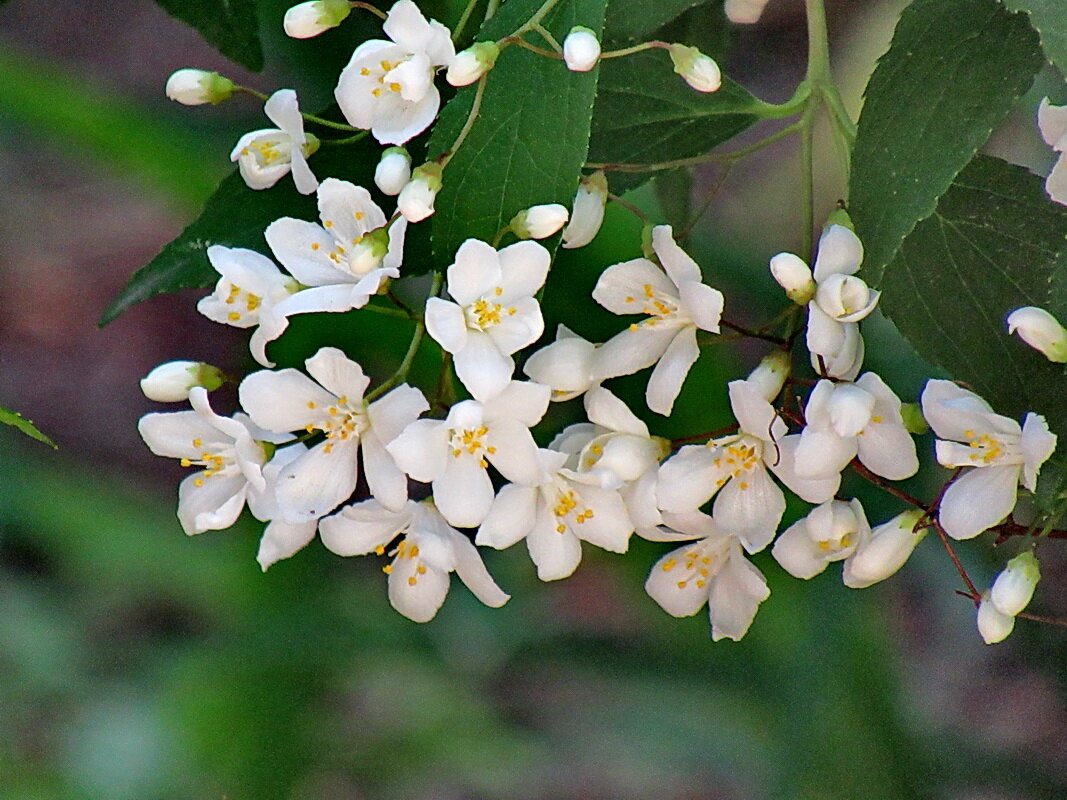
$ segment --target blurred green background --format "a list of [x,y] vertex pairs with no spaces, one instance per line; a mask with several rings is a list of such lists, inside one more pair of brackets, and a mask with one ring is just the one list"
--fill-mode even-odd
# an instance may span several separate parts
[[[9,800],[476,798],[549,798],[1048,799],[1067,797],[1067,639],[1061,629],[1020,622],[1009,641],[992,649],[981,645],[970,604],[952,593],[959,581],[936,541],[927,539],[898,577],[861,593],[841,587],[838,567],[809,582],[793,581],[764,553],[754,559],[773,589],[744,641],[711,644],[706,615],[679,621],[666,616],[642,591],[645,573],[665,547],[636,541],[625,558],[586,548],[583,564],[569,581],[540,585],[523,547],[486,555],[490,569],[514,599],[500,611],[483,608],[458,582],[435,621],[418,627],[389,608],[379,562],[335,557],[316,543],[262,575],[254,559],[259,531],[250,519],[227,531],[186,538],[174,518],[179,467],[151,456],[136,435],[136,419],[155,407],[139,394],[136,380],[164,359],[198,358],[238,371],[248,367],[244,337],[195,314],[197,291],[156,298],[99,331],[95,319],[128,278],[187,223],[227,168],[230,145],[242,132],[266,124],[252,102],[189,110],[166,101],[160,88],[172,70],[185,66],[215,67],[262,90],[295,85],[310,109],[329,98],[322,81],[349,52],[340,38],[317,44],[283,42],[275,13],[266,73],[253,77],[232,66],[148,0],[91,0],[59,7],[44,0],[9,0],[0,10],[0,400],[24,412],[60,443],[58,454],[0,429],[0,799]],[[765,268],[767,255],[799,247],[798,173],[788,141],[735,169],[691,239],[691,250],[741,321],[759,319],[763,301],[779,302]],[[792,0],[773,0],[763,23],[739,34],[727,72],[769,99],[786,98],[803,70],[803,7]],[[548,321],[579,318],[578,332],[603,339],[618,325],[582,305],[600,269],[635,252],[637,225],[625,212],[614,213],[596,245],[561,257],[555,270],[571,276],[567,290],[546,296]],[[675,419],[652,422],[655,432],[679,437],[726,422],[724,383],[754,366],[760,349],[711,349],[687,383]],[[900,2],[831,3],[836,62],[853,101],[886,41]],[[912,400],[925,373],[885,322],[867,327],[870,364]],[[687,183],[670,179],[631,198],[656,215],[678,216],[715,181],[714,170]],[[1067,560],[1055,541],[1041,551],[1044,574],[1034,613],[1067,617]],[[1027,111],[997,135],[995,147],[1038,170],[1048,166]],[[403,339],[407,331],[350,315],[326,326],[365,358],[360,339]],[[981,542],[960,549],[980,586],[1018,548]],[[277,354],[291,364],[312,352],[323,323],[303,320]],[[838,187],[828,156],[820,207],[831,208]],[[876,522],[899,510],[881,498],[864,498]],[[643,376],[619,385],[640,398]],[[560,408],[542,436],[576,410]],[[392,363],[385,347],[375,368],[386,375]]]

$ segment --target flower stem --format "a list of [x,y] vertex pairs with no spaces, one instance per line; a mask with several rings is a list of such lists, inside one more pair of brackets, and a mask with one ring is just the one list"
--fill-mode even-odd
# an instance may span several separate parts
[[339,139],[319,139],[320,145],[325,146],[347,145],[362,140],[367,135],[368,131],[361,131],[361,132],[350,137]]
[[642,43],[629,47],[616,50],[604,51],[600,54],[600,59],[608,59],[622,57],[638,53],[646,50],[659,48],[666,49],[670,47],[668,43],[656,40]]
[[545,0],[541,7],[519,28],[510,35],[514,37],[520,36],[528,31],[535,29],[558,2],[560,0]]
[[350,0],[349,5],[353,8],[363,9],[373,14],[383,20],[387,19],[387,14],[369,3],[358,0]]
[[443,168],[447,165],[455,155],[469,134],[479,114],[485,90],[487,75],[482,75],[478,82],[470,111],[462,129],[450,148],[437,159]]
[[454,28],[452,32],[452,37],[453,42],[458,41],[471,17],[475,7],[478,5],[479,0],[469,0]]

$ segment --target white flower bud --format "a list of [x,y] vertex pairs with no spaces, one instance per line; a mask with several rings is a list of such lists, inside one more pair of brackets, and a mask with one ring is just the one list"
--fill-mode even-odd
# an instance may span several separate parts
[[977,624],[979,632],[986,644],[993,644],[1004,640],[1012,632],[1015,622],[1015,616],[1004,614],[989,600],[989,593],[985,593],[980,601],[977,613]]
[[758,365],[746,378],[746,382],[754,386],[761,396],[769,402],[773,402],[782,389],[791,367],[791,359],[789,353],[783,350],[775,350],[763,358]]
[[702,53],[698,48],[677,44],[671,44],[668,49],[674,66],[674,71],[681,76],[690,86],[698,91],[709,93],[719,89],[721,85],[721,72],[716,62],[710,57]]
[[443,171],[439,163],[429,162],[416,168],[411,179],[401,191],[397,199],[398,209],[408,222],[415,223],[427,218],[434,213],[434,203],[437,195],[442,185],[441,175]]
[[1027,344],[1041,352],[1048,360],[1058,363],[1067,363],[1067,330],[1046,310],[1036,307],[1021,307],[1010,313],[1006,320],[1009,333],[1017,333]]
[[606,177],[601,170],[583,178],[576,195],[570,220],[563,232],[563,248],[572,249],[584,246],[594,239],[602,224],[608,196],[608,186]]
[[758,21],[768,0],[726,0],[725,7],[726,16],[731,22],[739,24],[752,24]]
[[799,305],[806,305],[814,297],[817,287],[810,268],[804,261],[794,254],[782,252],[776,255],[770,260],[770,269],[774,278],[785,291],[790,300]]
[[570,214],[565,207],[559,204],[544,204],[531,207],[518,213],[511,221],[509,226],[512,232],[520,239],[542,239],[557,233],[567,222]]
[[839,322],[857,322],[865,318],[872,312],[878,301],[881,293],[870,289],[862,278],[841,273],[834,273],[820,281],[816,293],[815,300],[823,311],[833,319]]
[[846,564],[843,575],[845,585],[854,588],[865,588],[891,576],[905,563],[917,544],[926,535],[927,529],[922,527],[917,533],[912,530],[923,514],[918,510],[910,510],[873,529],[870,537],[862,543]]
[[148,399],[158,402],[180,402],[188,399],[192,387],[201,386],[210,391],[217,389],[224,381],[223,373],[217,368],[202,362],[182,361],[172,361],[158,366],[140,381],[141,390]]
[[216,72],[187,68],[178,70],[171,75],[166,84],[165,91],[168,98],[186,105],[217,104],[229,98],[235,89],[234,83]]
[[288,9],[284,17],[283,26],[286,34],[291,37],[301,39],[314,37],[338,25],[349,15],[351,8],[347,0],[315,0],[311,2],[304,2]]
[[379,190],[387,195],[394,196],[399,194],[411,179],[411,157],[403,147],[391,147],[384,151],[375,171],[374,181]]
[[1029,603],[1041,576],[1038,560],[1032,552],[1027,551],[1016,556],[1009,561],[1005,569],[997,576],[989,593],[989,599],[999,612],[1013,617],[1024,610]]
[[596,34],[589,28],[575,25],[564,40],[563,45],[563,54],[566,65],[569,70],[577,72],[586,72],[591,70],[600,58],[601,46]]
[[477,43],[455,55],[448,67],[446,74],[446,79],[449,84],[456,87],[466,86],[476,81],[493,68],[501,50],[495,42],[487,41]]

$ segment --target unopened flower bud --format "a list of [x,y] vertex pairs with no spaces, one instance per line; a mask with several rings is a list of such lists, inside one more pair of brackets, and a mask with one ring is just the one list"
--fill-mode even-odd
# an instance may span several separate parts
[[721,85],[721,72],[715,60],[701,52],[698,48],[679,44],[671,44],[668,49],[674,66],[674,71],[681,76],[690,86],[698,91],[709,93],[718,90]]
[[360,241],[354,245],[348,256],[348,266],[354,274],[363,275],[378,267],[388,252],[390,237],[386,227],[381,227],[364,234]]
[[286,11],[283,22],[284,31],[289,37],[302,39],[314,37],[338,25],[349,15],[351,8],[347,0],[314,0],[310,2],[304,2],[290,8]]
[[754,387],[765,400],[772,403],[781,391],[791,369],[791,359],[789,353],[783,350],[775,350],[763,358],[759,364],[746,378],[746,382]]
[[1002,614],[1014,616],[1024,610],[1031,600],[1040,577],[1040,570],[1038,561],[1032,552],[1028,551],[1016,556],[1009,561],[1005,569],[997,576],[989,593],[989,600]]
[[838,322],[857,322],[867,317],[874,309],[880,296],[879,292],[871,289],[864,280],[853,275],[836,273],[828,276],[819,283],[815,299],[822,311]]
[[1004,640],[1012,632],[1015,622],[1015,617],[1001,612],[990,600],[988,591],[980,601],[977,614],[977,625],[981,636],[986,644],[993,644]]
[[589,28],[575,25],[564,40],[563,45],[563,54],[566,65],[569,70],[577,72],[586,72],[591,70],[600,58],[601,46],[596,34]]
[[845,585],[854,588],[865,588],[891,576],[905,563],[917,544],[926,535],[927,529],[922,527],[918,532],[912,530],[923,514],[918,510],[911,510],[902,513],[891,520],[874,528],[869,538],[862,543],[846,564],[843,575]]
[[916,403],[903,403],[901,407],[900,411],[904,427],[910,433],[916,435],[922,435],[929,431],[929,427],[923,415],[920,405]]
[[399,194],[411,179],[411,158],[404,147],[391,147],[384,151],[375,170],[374,181],[377,187],[386,195],[394,196]]
[[442,185],[442,166],[436,162],[428,162],[414,169],[412,178],[401,191],[398,197],[398,209],[408,222],[413,223],[421,221],[434,213],[434,203],[437,195]]
[[520,239],[542,239],[557,233],[567,222],[570,214],[565,207],[559,204],[544,204],[531,207],[515,215],[509,225],[512,232]]
[[139,382],[142,391],[148,399],[159,402],[179,402],[188,399],[192,387],[201,386],[210,391],[217,389],[224,381],[223,373],[218,368],[202,362],[182,361],[172,361],[158,366]]
[[815,295],[817,288],[810,268],[804,261],[794,254],[782,252],[776,255],[770,260],[770,269],[774,278],[785,291],[790,300],[799,305],[806,305]]
[[227,99],[233,94],[235,87],[232,81],[214,72],[196,69],[187,68],[178,70],[169,77],[165,89],[167,97],[177,102],[187,105],[217,104]]
[[466,86],[476,81],[493,68],[500,52],[498,45],[493,41],[477,42],[477,43],[455,55],[449,65],[446,74],[446,81],[453,86],[459,87]]
[[572,249],[584,246],[594,239],[602,225],[608,194],[608,186],[605,174],[601,170],[583,177],[575,198],[569,224],[563,229],[563,248]]
[[1036,307],[1021,307],[1010,313],[1006,320],[1009,333],[1017,333],[1027,344],[1041,352],[1048,360],[1058,363],[1067,363],[1067,330],[1046,310]]

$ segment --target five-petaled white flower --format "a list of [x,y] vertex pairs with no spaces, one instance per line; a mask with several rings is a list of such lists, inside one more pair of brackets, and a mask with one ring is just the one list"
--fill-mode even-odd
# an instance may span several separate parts
[[477,598],[490,607],[502,607],[511,597],[502,591],[489,574],[475,546],[464,536],[450,526],[430,501],[408,502],[400,511],[390,510],[373,500],[346,506],[341,512],[320,521],[320,537],[329,549],[342,556],[364,555],[373,552],[385,556],[388,545],[398,536],[404,536],[389,554],[395,558],[383,569],[388,575],[388,591],[390,602],[397,611],[417,623],[432,620],[446,598],[450,583],[449,573],[454,571]]
[[763,549],[773,538],[786,505],[784,494],[767,473],[768,468],[792,491],[808,502],[821,503],[831,499],[839,486],[840,474],[824,479],[800,478],[793,467],[799,435],[786,435],[786,426],[756,386],[740,380],[729,383],[731,405],[740,429],[737,434],[709,441],[706,445],[690,445],[683,447],[660,467],[657,494],[659,507],[667,512],[684,513],[693,512],[715,495],[713,514],[719,526],[727,532],[738,537],[748,552],[753,553]]
[[427,299],[425,315],[427,332],[447,351],[453,354],[456,374],[476,400],[485,401],[507,387],[514,371],[513,353],[537,340],[543,332],[543,319],[538,301],[533,296],[545,282],[551,260],[550,254],[542,245],[532,241],[519,242],[498,251],[481,240],[469,239],[462,244],[456,254],[455,262],[447,268],[447,289],[455,303],[434,297]]
[[529,429],[543,417],[549,403],[549,388],[540,384],[512,381],[501,392],[484,403],[474,400],[461,401],[453,406],[444,420],[422,419],[414,422],[386,447],[402,470],[416,480],[431,483],[436,506],[450,523],[459,527],[475,527],[485,519],[495,496],[492,482],[486,470],[490,463],[509,481],[526,485],[537,485],[543,477],[535,443]]
[[597,380],[632,373],[658,362],[649,380],[646,397],[649,409],[668,416],[690,368],[699,356],[696,334],[698,328],[717,334],[724,300],[721,292],[702,283],[699,267],[674,241],[670,226],[656,226],[652,233],[652,247],[663,268],[643,257],[614,265],[603,272],[593,291],[593,299],[614,314],[648,314],[648,319],[631,325],[604,344],[598,353]]
[[946,533],[957,539],[969,539],[999,523],[1011,513],[1017,501],[1017,490],[1020,483],[1031,492],[1035,490],[1039,469],[1055,449],[1057,437],[1049,431],[1043,416],[1027,413],[1022,427],[1014,420],[995,413],[987,402],[974,393],[946,380],[929,380],[921,397],[924,416],[939,439],[935,444],[938,463],[951,468],[969,468],[945,490],[937,515]]
[[190,389],[189,398],[193,410],[147,414],[140,419],[138,429],[145,442],[156,455],[180,459],[182,466],[203,468],[181,481],[179,489],[178,516],[184,530],[189,535],[230,527],[239,516],[251,491],[262,491],[267,487],[261,470],[269,455],[263,442],[278,443],[290,440],[289,434],[279,436],[260,430],[245,414],[237,414],[232,418],[219,416],[210,408],[206,389],[198,386]]
[[237,162],[241,176],[251,189],[267,189],[291,171],[297,190],[303,194],[311,194],[317,189],[318,182],[307,163],[307,158],[319,148],[318,138],[305,133],[296,94],[293,90],[285,89],[276,92],[265,102],[264,112],[279,128],[252,131],[242,136],[231,153],[231,161]]
[[538,452],[544,476],[537,486],[510,484],[502,488],[477,534],[476,543],[501,549],[509,547],[525,537],[530,555],[537,568],[539,579],[547,581],[569,577],[581,561],[581,540],[614,552],[625,553],[634,527],[620,493],[578,481],[575,472],[565,467],[568,457],[566,453],[543,449]]
[[250,341],[250,351],[259,364],[270,365],[265,352],[266,344],[280,334],[286,324],[284,318],[275,313],[275,306],[300,288],[296,280],[281,272],[270,259],[253,250],[213,245],[206,250],[211,266],[221,275],[213,293],[201,299],[197,305],[198,311],[213,321],[241,328],[258,326]]
[[268,430],[322,432],[326,438],[281,469],[275,495],[281,518],[290,522],[303,522],[327,515],[354,492],[358,476],[358,456],[361,449],[364,469],[371,494],[385,506],[398,510],[407,500],[407,480],[384,447],[429,407],[420,390],[403,384],[368,404],[363,397],[369,382],[361,367],[335,348],[322,348],[304,363],[313,380],[295,369],[255,372],[244,379],[239,390],[241,404],[257,424]]
[[740,640],[748,630],[761,602],[769,596],[765,578],[744,556],[740,542],[735,536],[725,533],[712,517],[696,512],[672,518],[672,524],[678,531],[661,529],[658,539],[664,541],[698,540],[665,555],[653,566],[645,585],[646,591],[665,611],[676,617],[692,616],[707,602],[712,629],[712,638],[716,641],[725,638]]
[[455,53],[448,29],[436,20],[427,21],[412,0],[398,0],[389,12],[382,28],[390,40],[368,40],[356,48],[348,64],[341,73],[335,92],[337,102],[349,123],[357,128],[369,129],[377,141],[384,144],[403,144],[426,129],[436,117],[440,104],[440,95],[433,83],[435,68],[449,64]]

